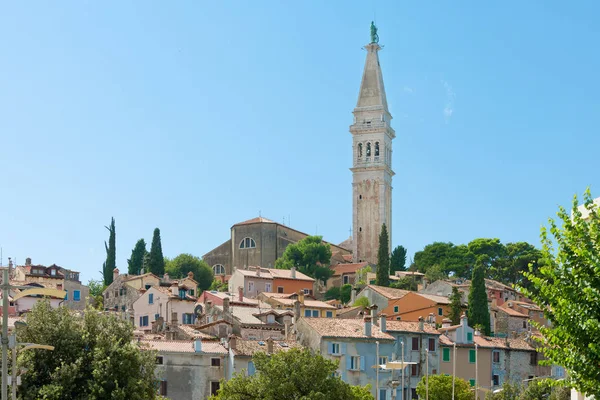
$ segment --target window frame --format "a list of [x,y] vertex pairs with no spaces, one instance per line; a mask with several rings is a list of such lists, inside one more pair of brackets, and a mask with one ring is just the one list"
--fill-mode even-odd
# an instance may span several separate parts
[[438,316],[443,316],[443,309],[442,307],[438,307]]
[[164,356],[158,355],[155,360],[155,364],[159,365],[163,365],[164,363]]
[[500,351],[498,350],[493,350],[492,353],[492,362],[495,363],[500,363]]
[[475,364],[477,356],[476,351],[475,349],[469,349],[469,363],[471,364]]
[[[386,356],[379,356],[378,362],[378,366],[387,364],[388,357]],[[391,370],[379,368],[380,371],[389,371]]]
[[430,353],[435,353],[436,351],[436,343],[434,338],[428,338],[428,349]]
[[153,293],[149,293],[148,298],[148,304],[154,304],[154,298]]
[[340,355],[341,353],[340,351],[341,347],[340,343],[331,343],[332,347],[331,348],[331,354],[334,355]]
[[240,249],[249,249],[256,248],[256,242],[253,238],[249,237],[245,237],[240,241],[239,248]]
[[320,313],[319,310],[314,310],[313,308],[312,312],[312,316],[313,318],[317,318],[320,317]]
[[451,357],[450,348],[446,347],[443,347],[442,350],[442,362],[451,362]]
[[395,305],[393,309],[394,310],[393,312],[395,313],[399,313],[399,306],[397,305]]
[[226,275],[224,265],[220,264],[216,264],[212,266],[212,267],[214,275],[219,275],[217,276]]
[[221,367],[221,358],[217,357],[211,357],[211,367]]
[[351,356],[350,359],[350,370],[353,371],[360,371],[360,365],[361,367],[360,360],[361,356]]
[[265,285],[265,292],[271,293],[272,291],[272,283],[270,282],[266,282]]
[[492,386],[500,386],[500,378],[498,374],[493,374],[492,379]]
[[473,333],[471,332],[467,332],[467,341],[468,343],[473,342]]
[[79,302],[81,299],[81,291],[79,290],[73,290],[73,301],[75,302]]
[[[411,340],[411,350],[414,351],[420,351],[421,348],[420,339],[419,337],[412,337]],[[415,345],[416,342],[416,347]]]
[[333,318],[333,312],[331,311],[326,311],[326,318]]

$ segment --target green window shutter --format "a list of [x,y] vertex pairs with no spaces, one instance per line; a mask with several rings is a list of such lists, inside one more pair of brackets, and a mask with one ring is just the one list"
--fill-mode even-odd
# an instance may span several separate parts
[[474,387],[475,385],[475,381],[474,379],[470,379],[469,382],[471,387]]
[[476,353],[474,349],[470,349],[469,352],[469,362],[471,363],[475,363],[476,361]]
[[449,362],[450,360],[450,349],[448,348],[443,348],[443,361],[445,362]]
[[473,333],[469,332],[467,334],[467,340],[468,342],[472,342],[473,340]]

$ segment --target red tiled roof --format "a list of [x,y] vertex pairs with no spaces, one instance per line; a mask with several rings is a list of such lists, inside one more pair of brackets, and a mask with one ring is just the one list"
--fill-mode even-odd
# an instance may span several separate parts
[[422,332],[430,334],[439,335],[440,333],[434,327],[427,323],[423,323],[423,330],[421,331],[419,327],[419,322],[407,321],[387,321],[386,324],[387,331],[402,332],[410,332],[415,333]]
[[[304,304],[302,304],[306,307],[315,308],[332,309],[336,309],[336,307],[322,301],[316,300],[304,300]],[[278,298],[273,300],[281,304],[286,305],[293,306],[297,300],[298,299]]]
[[277,222],[261,217],[257,217],[252,219],[237,223],[232,226],[236,226],[243,225],[258,223],[275,223]]
[[333,276],[340,276],[343,274],[351,273],[355,273],[360,269],[368,265],[367,261],[361,263],[343,264],[339,264],[330,269],[334,270]]
[[526,315],[510,308],[508,307],[500,306],[495,309],[498,311],[503,312],[511,316],[523,318],[528,318],[528,315]]
[[389,339],[393,340],[393,336],[380,331],[378,326],[372,324],[372,336],[364,336],[364,324],[363,320],[355,319],[342,319],[320,318],[301,318],[319,334],[324,337],[352,338],[369,339]]
[[401,298],[411,291],[405,290],[392,288],[374,285],[367,285],[363,290],[367,288],[371,288],[371,289],[388,298],[389,299],[397,299]]
[[130,276],[125,279],[123,279],[123,282],[129,281],[133,280],[138,279],[149,276],[153,276],[157,279],[159,279],[158,276],[157,276],[152,273],[147,273],[140,275],[136,275]]
[[[499,338],[480,336],[473,336],[473,343],[457,343],[456,347],[474,347],[475,344],[482,348],[490,348],[511,350],[530,351],[536,351],[533,347],[527,343],[527,341],[521,338]],[[447,336],[442,334],[440,337],[440,345],[451,346],[455,343]]]
[[[353,258],[353,255],[351,254],[344,254],[346,255],[342,255],[343,259],[346,261],[351,262]],[[340,243],[340,247],[344,247],[341,245]]]
[[[262,341],[244,340],[238,337],[236,340],[235,349],[234,351],[236,355],[252,356],[257,352],[267,352],[267,340]],[[288,341],[273,341],[273,352],[283,351],[287,351],[291,348],[302,347],[295,341],[286,340]],[[262,345],[259,343],[263,343]]]
[[[194,353],[194,341],[190,340],[186,341],[176,340],[151,340],[143,339],[139,341],[140,346],[161,352],[193,353]],[[202,353],[219,354],[227,354],[227,350],[220,342],[210,341],[212,342],[203,341],[201,345]]]
[[418,293],[418,295],[433,301],[439,304],[447,305],[450,304],[450,300],[447,297],[435,295],[420,293]]

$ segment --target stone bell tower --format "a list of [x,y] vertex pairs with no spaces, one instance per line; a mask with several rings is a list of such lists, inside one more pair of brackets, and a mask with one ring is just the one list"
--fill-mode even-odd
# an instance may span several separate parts
[[381,49],[375,25],[371,23],[371,42],[364,47],[367,53],[357,104],[353,111],[354,121],[350,128],[353,139],[353,165],[351,169],[353,176],[353,257],[355,262],[365,262],[376,263],[381,227],[384,222],[387,227],[391,244],[392,230],[392,178],[394,174],[392,167],[392,141],[395,137],[395,132],[390,125],[392,117],[388,108],[378,53]]

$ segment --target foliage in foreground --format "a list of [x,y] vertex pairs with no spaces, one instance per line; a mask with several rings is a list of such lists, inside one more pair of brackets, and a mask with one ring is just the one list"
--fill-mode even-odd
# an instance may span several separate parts
[[269,355],[261,352],[254,355],[253,360],[257,372],[251,376],[236,374],[229,382],[222,381],[218,395],[211,397],[212,400],[243,400],[250,399],[279,400],[283,398],[290,399],[315,400],[374,400],[368,387],[352,386],[333,376],[338,367],[337,362],[329,360],[318,354],[313,354],[310,350],[293,348],[288,351],[284,351]]
[[37,349],[23,352],[18,357],[18,367],[28,369],[22,376],[22,384],[18,390],[19,399],[26,400],[46,399],[51,400],[99,400],[104,399],[127,400],[144,400],[157,398],[154,383],[155,353],[150,351],[141,351],[133,341],[133,327],[125,321],[112,316],[102,314],[88,306],[82,317],[63,307],[52,309],[48,301],[39,301],[27,315],[27,327],[18,329],[18,341],[56,346],[54,351]]
[[531,381],[526,387],[516,384],[505,382],[502,387],[502,391],[496,393],[488,392],[486,395],[485,400],[535,400],[539,399],[550,400],[570,400],[570,389],[564,386],[556,386],[558,382],[554,382],[550,380],[537,380],[535,381]]
[[[452,400],[452,376],[442,375],[430,375],[428,379],[429,395],[429,399],[442,400]],[[474,394],[471,390],[470,384],[461,378],[455,377],[455,400],[470,400],[474,399]],[[417,393],[420,398],[426,398],[427,386],[425,375],[417,385]]]
[[544,262],[537,270],[525,274],[531,283],[530,289],[523,291],[532,300],[543,307],[545,315],[552,323],[552,327],[538,326],[543,336],[541,350],[546,359],[540,363],[561,365],[565,367],[575,388],[582,392],[600,399],[600,257],[600,214],[588,188],[584,195],[585,208],[590,211],[589,220],[584,220],[582,214],[578,209],[578,198],[574,197],[571,216],[562,206],[557,214],[562,223],[560,228],[554,219],[549,219],[550,229],[542,228],[541,234]]

